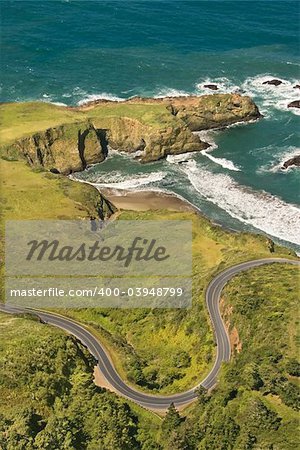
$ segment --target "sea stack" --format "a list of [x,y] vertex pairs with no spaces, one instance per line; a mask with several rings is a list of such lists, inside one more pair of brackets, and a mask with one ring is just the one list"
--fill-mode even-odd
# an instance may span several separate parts
[[278,86],[282,84],[282,81],[278,79],[271,79],[273,80],[268,80],[263,82],[262,84],[265,85],[269,85]]

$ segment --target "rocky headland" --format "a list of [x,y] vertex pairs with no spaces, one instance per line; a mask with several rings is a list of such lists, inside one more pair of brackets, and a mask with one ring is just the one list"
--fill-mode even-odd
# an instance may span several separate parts
[[[78,107],[65,107],[40,102],[0,104],[0,111],[2,119],[0,157],[1,168],[7,177],[1,183],[7,211],[7,219],[16,207],[15,196],[24,197],[24,207],[19,203],[18,215],[38,218],[44,207],[46,217],[66,217],[68,210],[72,217],[106,218],[113,214],[116,209],[106,196],[101,194],[91,185],[75,182],[63,176],[85,169],[89,165],[102,162],[106,157],[110,148],[130,154],[142,162],[154,161],[172,155],[207,149],[209,144],[202,141],[196,131],[224,127],[235,123],[251,121],[261,117],[258,108],[250,98],[236,94],[214,94],[196,97],[164,98],[160,99],[134,98],[123,102],[97,101]],[[28,200],[28,187],[40,184],[40,190],[32,202]],[[46,198],[42,192],[47,192]]]
[[[210,144],[203,142],[195,132],[208,129],[224,127],[239,122],[257,119],[261,116],[257,107],[249,97],[236,94],[215,94],[198,97],[185,97],[154,99],[134,98],[123,102],[97,101],[77,108],[59,107],[54,105],[26,104],[18,104],[18,117],[22,116],[33,132],[18,136],[2,148],[1,155],[8,159],[25,159],[32,167],[40,167],[55,173],[68,174],[85,169],[88,165],[101,162],[105,159],[110,148],[131,154],[142,162],[154,161],[170,155],[205,150]],[[44,118],[40,121],[39,108],[43,108],[43,117],[48,106],[49,122],[54,107],[62,114],[61,123],[48,127]],[[0,107],[9,111],[11,103]],[[69,122],[64,121],[64,113]],[[21,132],[16,126],[16,134]]]

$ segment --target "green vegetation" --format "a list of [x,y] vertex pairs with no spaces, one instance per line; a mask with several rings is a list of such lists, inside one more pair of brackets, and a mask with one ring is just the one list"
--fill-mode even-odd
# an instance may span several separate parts
[[[1,173],[0,186],[1,197],[0,202],[1,209],[0,218],[0,259],[4,261],[4,232],[6,220],[61,219],[66,219],[95,218],[109,216],[112,211],[112,206],[99,193],[95,188],[90,185],[73,181],[63,176],[37,170],[33,171],[21,161],[7,161],[0,158],[0,169]],[[1,292],[3,288],[3,281],[2,276],[4,268],[2,263],[0,271],[1,280]]]
[[193,221],[193,304],[191,309],[177,310],[156,310],[138,309],[134,310],[102,309],[62,310],[60,312],[88,325],[93,332],[105,343],[119,372],[129,383],[147,391],[165,393],[176,393],[195,386],[205,375],[212,366],[215,354],[215,346],[204,297],[206,286],[216,273],[239,262],[262,257],[277,256],[289,256],[289,250],[273,245],[265,237],[244,233],[234,234],[212,224],[205,218],[192,213],[182,213],[157,211],[155,212],[124,212],[118,216],[118,220],[141,220],[184,219]]
[[48,128],[56,126],[62,123],[71,123],[75,121],[85,119],[85,115],[72,109],[41,102],[30,102],[26,103],[5,103],[0,105],[0,126],[1,124],[0,140],[2,144],[6,144],[19,138]]
[[[9,103],[4,103],[0,105],[0,123],[1,127],[0,140],[2,144],[6,144],[20,138],[58,125],[84,121],[88,119],[102,119],[125,118],[134,119],[147,126],[153,126],[156,128],[161,128],[167,125],[172,125],[176,118],[172,115],[167,103],[160,100],[145,100],[141,99],[130,102],[119,103],[115,102],[102,103],[82,108],[73,108],[61,106],[43,102]],[[177,110],[183,106],[182,117],[187,120],[187,112],[192,115],[195,113],[194,109],[199,105],[202,111],[218,112],[219,115],[226,113],[232,121],[230,111],[232,108],[232,102],[238,102],[245,107],[239,110],[235,115],[244,114],[247,118],[247,114],[256,114],[257,112],[253,104],[248,97],[235,96],[234,100],[231,94],[217,94],[203,96],[196,100],[192,98],[171,100],[175,105]],[[209,115],[207,112],[201,120],[209,121]]]
[[[7,450],[55,449],[120,450],[132,449],[195,450],[293,450],[297,447],[299,362],[295,333],[299,326],[296,298],[299,290],[299,271],[295,267],[276,265],[253,270],[242,274],[230,282],[224,292],[222,307],[234,350],[233,360],[222,368],[219,385],[210,394],[199,388],[198,399],[185,413],[179,413],[171,406],[163,422],[156,416],[92,384],[94,361],[77,341],[28,317],[18,318],[0,314],[0,448]],[[179,392],[195,385],[211,367],[215,354],[214,340],[204,300],[205,288],[214,275],[225,268],[239,262],[261,257],[276,256],[294,257],[293,252],[273,244],[268,238],[244,233],[232,234],[194,214],[157,211],[141,213],[126,212],[119,215],[118,220],[184,219],[193,221],[193,307],[189,310],[68,310],[62,312],[83,322],[105,343],[120,374],[132,384],[146,391],[165,393]],[[114,128],[112,139],[116,144],[125,142],[127,148],[138,147],[145,127],[162,129],[166,134],[158,144],[162,136],[149,134],[149,146],[156,148],[155,155],[161,156],[160,150],[174,144],[175,154],[177,149],[169,125],[178,122],[164,104],[101,104],[97,107],[78,109],[64,108],[42,103],[0,105],[2,127],[1,138],[4,145],[50,127],[91,120],[98,125]],[[5,219],[46,219],[98,217],[104,211],[109,212],[109,206],[94,188],[36,168],[32,171],[23,162],[5,159],[2,154],[0,166],[2,174],[1,187],[2,195],[1,236]],[[199,127],[197,114],[190,120],[182,109],[182,122],[190,122],[190,128]],[[190,146],[189,130],[181,128],[183,142]],[[210,97],[207,106],[215,108],[216,97]],[[133,120],[139,123],[137,128],[132,127]],[[127,142],[128,130],[134,130]],[[20,156],[12,152],[9,159]],[[120,115],[125,119],[120,127]],[[233,120],[228,112],[227,121]],[[88,155],[94,156],[92,147]],[[66,128],[66,138],[70,129]]]
[[33,171],[22,162],[15,162],[0,160],[1,180],[1,215],[2,221],[12,219],[73,219],[80,218],[97,217],[99,213],[101,198],[97,190],[91,186],[83,183],[75,182],[65,177],[43,172]]
[[137,152],[141,161],[146,162],[161,159],[168,155],[202,150],[208,146],[191,132],[229,125],[238,122],[259,118],[260,114],[256,106],[249,97],[236,94],[214,94],[209,96],[159,99],[134,99],[124,102],[104,102],[83,107],[72,108],[37,102],[6,104],[0,105],[0,110],[2,130],[0,136],[2,145],[0,153],[5,159],[25,159],[31,166],[58,171],[66,174],[84,169],[86,165],[102,161],[106,155],[107,146],[130,153]]
[[180,413],[171,405],[163,421],[156,416],[105,391],[92,385],[93,360],[82,346],[73,338],[31,319],[0,315],[0,395],[2,400],[0,407],[0,446],[5,450],[50,449],[54,448],[83,449],[199,450],[295,450],[299,445],[298,387],[299,365],[296,343],[299,321],[297,299],[299,284],[299,268],[277,264],[254,269],[235,277],[225,288],[223,298],[223,315],[226,321],[230,321],[229,334],[235,337],[236,345],[231,362],[223,366],[217,387],[210,394],[200,388],[198,392],[198,400],[185,412]]
[[95,119],[105,119],[119,117],[126,117],[139,120],[146,125],[153,125],[158,127],[165,123],[173,121],[174,117],[168,111],[164,105],[160,105],[136,104],[130,104],[126,103],[122,104],[102,104],[89,109],[82,109],[68,108],[47,103],[41,102],[29,102],[25,103],[9,103],[0,105],[0,123],[1,127],[0,140],[2,144],[7,144],[13,141],[40,131],[63,124],[68,124],[83,121],[90,118]]
[[[53,328],[41,324],[36,320],[28,318],[18,318],[0,314],[0,448],[4,450],[64,449],[93,450],[97,449],[116,450],[156,448],[151,434],[157,434],[160,420],[154,416],[150,424],[146,413],[140,411],[141,420],[127,403],[113,394],[96,387],[93,383],[93,369],[95,362],[83,346],[74,339]],[[144,448],[141,439],[148,444]]]
[[224,318],[230,321],[230,333],[237,331],[240,345],[234,352],[232,361],[224,366],[218,386],[210,393],[206,393],[203,389],[199,390],[198,400],[188,412],[188,417],[168,433],[165,449],[209,450],[213,449],[232,450],[270,449],[283,450],[294,450],[299,447],[299,379],[288,372],[300,366],[295,361],[298,356],[296,345],[299,331],[298,296],[299,290],[299,268],[279,264],[255,269],[235,277],[224,290]]

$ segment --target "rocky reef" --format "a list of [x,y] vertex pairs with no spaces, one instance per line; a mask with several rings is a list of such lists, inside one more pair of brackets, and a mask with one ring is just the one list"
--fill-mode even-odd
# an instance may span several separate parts
[[282,168],[283,169],[288,169],[290,167],[300,167],[300,154],[289,159],[283,163]]
[[[257,119],[261,116],[257,107],[249,97],[236,94],[216,94],[196,97],[184,97],[155,99],[141,98],[134,98],[124,102],[99,101],[77,108],[57,107],[61,118],[57,125],[45,128],[45,119],[41,124],[33,111],[32,117],[27,103],[23,104],[26,111],[26,124],[30,124],[29,130],[36,128],[36,132],[26,133],[1,148],[1,153],[6,159],[19,158],[26,159],[31,166],[40,167],[55,173],[69,174],[73,172],[84,170],[90,164],[101,162],[106,158],[109,148],[129,153],[142,162],[154,161],[171,155],[206,149],[210,145],[201,141],[195,131],[224,127],[239,122]],[[64,123],[63,114],[65,114],[69,123]],[[31,104],[33,109],[39,104]],[[18,108],[22,111],[22,105]]]

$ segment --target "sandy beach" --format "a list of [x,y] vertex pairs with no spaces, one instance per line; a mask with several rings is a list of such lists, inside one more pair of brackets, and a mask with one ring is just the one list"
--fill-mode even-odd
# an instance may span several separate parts
[[150,191],[146,190],[142,191],[116,190],[117,189],[100,188],[100,192],[120,210],[133,210],[137,211],[158,210],[164,209],[171,211],[198,211],[195,207],[184,200],[174,195],[157,191]]

